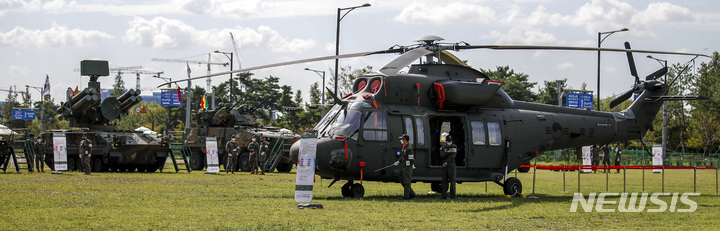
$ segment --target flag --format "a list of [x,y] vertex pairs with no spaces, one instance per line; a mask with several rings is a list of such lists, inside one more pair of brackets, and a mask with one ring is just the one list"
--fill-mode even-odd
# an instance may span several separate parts
[[50,88],[49,77],[46,73],[46,79],[44,87],[42,93],[43,96],[51,94],[50,93]]
[[201,109],[207,109],[206,96],[202,96],[204,97],[201,97],[201,100],[200,105]]
[[77,85],[72,95],[73,96],[77,95],[79,93],[78,88],[78,87]]
[[178,94],[178,101],[182,102],[182,96],[181,89],[179,86],[177,90]]
[[191,70],[189,66],[189,63],[185,63],[187,64],[187,68],[188,78],[190,78],[191,72]]

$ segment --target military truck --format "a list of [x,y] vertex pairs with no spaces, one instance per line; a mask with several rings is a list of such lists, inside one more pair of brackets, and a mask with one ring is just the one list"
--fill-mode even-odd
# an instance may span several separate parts
[[[79,156],[79,144],[84,133],[92,141],[93,145],[91,156],[91,170],[95,172],[102,171],[128,171],[153,172],[163,167],[170,151],[168,142],[154,135],[136,131],[118,131],[115,122],[123,116],[128,114],[129,110],[142,101],[139,90],[130,89],[118,97],[108,97],[101,102],[99,77],[109,75],[108,61],[84,60],[81,64],[81,75],[90,77],[88,87],[79,92],[67,102],[62,102],[61,107],[57,109],[59,120],[68,120],[72,129],[66,130],[53,130],[42,133],[47,153],[52,153],[53,137],[63,136],[66,138],[68,165],[69,170],[80,170],[82,166]],[[45,157],[53,158],[52,154]]]
[[218,142],[219,160],[220,164],[225,166],[227,159],[227,153],[224,149],[225,145],[234,135],[242,148],[237,165],[237,169],[241,171],[250,171],[249,154],[247,148],[253,137],[267,137],[271,151],[268,156],[266,163],[260,163],[266,165],[266,171],[272,172],[275,168],[280,172],[290,172],[295,162],[290,159],[289,151],[292,144],[298,140],[299,136],[286,129],[280,129],[272,127],[264,127],[257,124],[252,114],[259,106],[251,109],[246,105],[237,105],[225,104],[219,104],[218,108],[214,110],[195,110],[192,115],[192,119],[198,126],[186,128],[186,144],[191,152],[190,168],[194,170],[201,170],[206,167],[206,137],[217,137]]

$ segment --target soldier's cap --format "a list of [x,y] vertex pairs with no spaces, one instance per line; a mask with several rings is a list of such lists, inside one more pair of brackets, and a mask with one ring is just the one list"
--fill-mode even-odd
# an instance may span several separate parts
[[87,137],[86,133],[84,133],[83,132],[82,137]]
[[34,135],[30,133],[28,136],[30,137],[34,137]]
[[409,141],[409,137],[410,139],[409,135],[405,134],[402,135],[398,138],[408,141]]
[[449,135],[448,134],[445,138],[446,141],[448,142],[452,142],[453,140],[453,138]]

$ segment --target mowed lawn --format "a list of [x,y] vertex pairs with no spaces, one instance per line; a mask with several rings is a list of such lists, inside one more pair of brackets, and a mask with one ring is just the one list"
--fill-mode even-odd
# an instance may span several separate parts
[[[689,197],[698,204],[697,210],[688,214],[668,211],[655,213],[646,210],[660,207],[649,202],[644,212],[622,213],[617,211],[617,204],[602,207],[616,212],[585,212],[581,207],[574,213],[569,212],[578,184],[578,172],[566,172],[566,193],[563,192],[563,172],[537,170],[535,198],[502,198],[502,188],[494,183],[466,183],[458,185],[458,198],[454,201],[440,201],[439,195],[430,193],[430,184],[416,183],[412,186],[420,196],[412,201],[400,201],[402,187],[396,183],[364,182],[366,193],[363,199],[343,198],[340,194],[341,181],[328,189],[329,180],[316,179],[314,201],[323,205],[324,209],[299,209],[293,199],[295,174],[270,173],[262,176],[239,173],[234,175],[218,174],[205,174],[201,171],[189,173],[93,173],[90,177],[74,171],[56,175],[48,173],[0,173],[0,230],[76,230],[80,229],[109,230],[237,230],[259,229],[282,230],[333,230],[337,229],[382,230],[410,229],[414,230],[459,229],[548,230],[632,229],[679,230],[710,230],[720,228],[720,197],[716,193],[716,170],[697,170],[697,191],[702,195]],[[605,192],[607,176],[611,192],[623,192],[623,173],[606,175],[600,172],[593,174],[581,174],[581,192],[586,196],[592,192]],[[665,175],[665,192],[678,193],[693,192],[693,170],[668,170]],[[642,170],[628,170],[626,191],[639,193],[642,189]],[[645,191],[650,193],[662,191],[661,175],[645,171]],[[533,172],[516,174],[523,181],[524,194],[531,196],[533,189]],[[677,209],[690,208],[678,200]],[[672,196],[659,198],[671,205]],[[619,201],[620,197],[609,197],[607,201]]]

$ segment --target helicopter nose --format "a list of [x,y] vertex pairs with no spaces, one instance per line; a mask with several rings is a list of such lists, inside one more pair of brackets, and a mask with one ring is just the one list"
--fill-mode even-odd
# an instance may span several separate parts
[[[344,143],[339,141],[326,138],[317,139],[316,152],[316,174],[325,177],[332,178],[338,173],[345,171],[347,168],[351,157],[345,158]],[[291,160],[296,162],[299,157],[299,151],[302,140],[300,142],[296,142],[291,148],[290,153],[292,159]],[[349,150],[348,153],[352,153]]]

